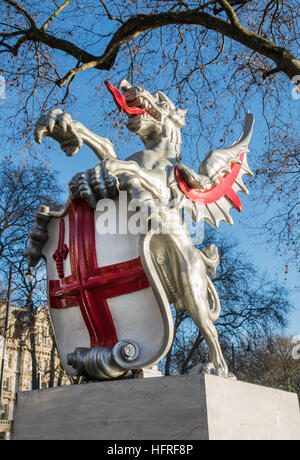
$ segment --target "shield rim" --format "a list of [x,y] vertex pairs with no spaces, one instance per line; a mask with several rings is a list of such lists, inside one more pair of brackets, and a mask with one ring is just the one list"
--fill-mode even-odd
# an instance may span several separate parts
[[[164,335],[161,347],[151,358],[143,361],[131,362],[127,369],[137,370],[146,367],[152,367],[164,358],[170,349],[173,342],[173,318],[171,308],[164,288],[151,257],[150,248],[151,239],[155,232],[150,230],[145,234],[141,234],[139,238],[139,256],[145,273],[159,308],[162,318],[164,329]],[[64,359],[62,359],[62,354],[53,319],[50,304],[50,296],[47,257],[43,255],[46,267],[47,279],[47,293],[49,316],[53,331],[57,347],[59,357],[62,365],[69,376],[74,377],[64,364]],[[72,200],[69,197],[64,207],[61,211],[49,211],[49,217],[59,219],[65,217],[67,213]]]

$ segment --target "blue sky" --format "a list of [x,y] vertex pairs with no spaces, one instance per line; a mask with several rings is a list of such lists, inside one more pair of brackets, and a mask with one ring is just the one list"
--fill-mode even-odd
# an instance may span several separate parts
[[[258,192],[248,197],[241,195],[244,209],[241,214],[231,211],[234,222],[233,228],[221,223],[219,231],[237,238],[242,252],[246,252],[258,268],[270,276],[285,284],[290,292],[290,299],[296,309],[290,316],[288,332],[293,335],[300,335],[300,307],[299,303],[300,281],[296,269],[291,266],[287,275],[285,273],[285,260],[277,255],[273,247],[266,243],[266,236],[261,229],[268,213],[272,214],[277,205],[275,200],[267,211]],[[78,75],[72,84],[72,93],[76,99],[70,110],[72,116],[100,135],[111,139],[115,145],[115,149],[121,159],[141,148],[141,141],[126,134],[119,140],[119,127],[113,127],[113,121],[119,120],[122,116],[117,115],[111,97],[104,87],[103,78],[107,78],[116,85],[121,77],[125,77],[128,70],[126,58],[117,61],[118,67],[109,73],[92,70]],[[47,164],[58,172],[60,181],[67,194],[67,185],[74,174],[92,167],[98,162],[92,151],[85,147],[74,157],[68,158],[60,151],[59,147],[54,141],[45,139],[42,145],[30,147],[31,153],[35,153],[42,168]],[[251,111],[255,115],[256,120],[249,158],[250,167],[255,168],[266,145],[267,130],[266,121],[262,115],[262,88],[254,87],[249,93],[246,107],[241,106],[238,110],[239,120],[233,122],[233,132],[227,136],[227,144],[236,139],[240,132],[245,110]],[[194,147],[197,143],[200,160],[204,156],[211,146],[208,141],[210,134],[205,129],[199,138],[201,126],[194,117],[197,111],[192,100],[186,99],[184,103],[188,109],[187,118],[191,121],[183,131],[183,145],[182,150],[184,163],[197,169],[198,164]],[[219,107],[218,128],[211,142],[214,148],[218,148],[227,122],[236,108],[234,99],[235,95],[224,90],[227,84],[222,73],[232,70],[221,62],[221,66],[214,65],[209,76],[216,80],[217,97],[214,101],[213,110]],[[84,32],[83,26],[89,27],[100,34],[104,34],[111,29],[111,22],[104,20],[100,23],[96,16],[84,15],[83,5],[79,5],[76,10],[68,9],[55,21],[63,31],[74,30],[75,15],[80,16],[80,26],[76,40],[89,40],[87,49],[92,52],[99,53],[99,42]],[[300,101],[293,101],[290,95],[293,85],[286,80],[281,94],[282,104],[277,119],[296,124]],[[158,72],[163,53],[169,52],[174,44],[171,40],[162,49],[159,39],[159,31],[154,37],[154,52],[149,56],[145,55],[142,72],[149,75]],[[7,98],[0,106],[2,112],[10,116],[18,105],[18,99],[15,95],[16,89],[7,92]],[[204,83],[200,76],[195,74],[194,87],[198,89],[199,98],[203,107],[211,104],[209,93],[203,93]],[[163,89],[168,86],[172,68],[170,66],[157,76],[157,89]],[[77,63],[60,53],[60,66],[62,75]],[[15,154],[22,164],[28,157],[21,144]],[[210,111],[202,113],[207,117],[206,128],[216,121]],[[245,48],[235,44],[235,51],[237,55]],[[177,97],[178,91],[174,87],[169,97]],[[184,76],[185,68],[180,66],[178,72]],[[214,48],[215,35],[211,34],[211,42]],[[231,45],[229,41],[225,48],[224,56]],[[65,88],[57,92],[63,97]],[[273,111],[271,102],[268,111]],[[105,119],[112,109],[111,116]],[[139,79],[137,84],[144,84]],[[111,78],[118,73],[119,77]],[[294,119],[290,120],[292,112]],[[97,86],[101,89],[94,91]]]
[[[300,306],[298,302],[300,290],[300,283],[297,271],[294,267],[290,267],[288,274],[285,274],[285,260],[276,254],[272,245],[268,245],[265,240],[264,235],[257,227],[262,224],[266,216],[266,206],[258,200],[254,201],[250,196],[240,195],[244,208],[241,214],[234,210],[230,211],[235,223],[233,228],[221,222],[218,231],[225,233],[228,237],[233,236],[238,239],[241,251],[248,254],[251,260],[262,272],[283,284],[288,288],[290,295],[290,300],[296,309],[290,316],[287,333],[293,335],[300,335]],[[104,133],[100,126],[103,115],[100,110],[91,117],[90,105],[85,104],[90,95],[86,80],[81,76],[76,92],[77,102],[71,110],[72,117],[79,120],[88,127],[93,126],[93,130],[102,136],[111,139],[120,158],[124,158],[134,151],[141,149],[142,145],[138,138],[130,138],[130,142],[126,144],[129,133],[122,142],[118,139],[119,133],[118,127],[105,127]],[[51,166],[58,171],[61,184],[65,187],[66,197],[68,192],[67,185],[70,180],[78,171],[83,171],[96,165],[97,159],[91,150],[84,146],[80,152],[74,157],[66,157],[55,142],[45,138],[42,146],[36,146],[40,155],[47,155]],[[262,120],[254,105],[251,111],[256,115],[256,123],[251,144],[251,152],[249,156],[249,165],[254,169],[258,153],[261,148],[260,141],[260,131],[259,126]],[[111,96],[103,89],[101,96],[104,106],[111,105]],[[236,135],[241,129],[241,124],[236,122]],[[276,205],[275,202],[269,211],[271,215]],[[185,138],[183,129],[183,157]],[[232,141],[237,137],[233,135],[228,140]],[[203,156],[207,153],[203,144]],[[247,183],[247,176],[244,175],[245,183]],[[127,117],[121,114],[117,117]],[[113,116],[118,112],[114,111]]]

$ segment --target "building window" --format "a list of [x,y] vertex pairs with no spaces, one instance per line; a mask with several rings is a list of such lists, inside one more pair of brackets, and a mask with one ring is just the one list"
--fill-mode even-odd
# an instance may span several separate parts
[[43,334],[42,333],[38,333],[38,343],[43,343]]
[[4,378],[3,383],[3,391],[9,391],[9,387],[10,381],[9,383],[9,378],[7,377],[8,378]]
[[41,362],[41,371],[45,372],[46,368],[46,362],[47,361],[43,360]]
[[43,343],[46,344],[47,342],[47,329],[41,326],[39,326],[37,330],[37,342],[41,344]]
[[13,357],[14,358],[12,354],[10,354],[8,358],[8,367],[11,369],[13,369],[14,365],[14,361]]
[[0,408],[0,420],[7,420],[8,418],[8,405],[3,403],[2,408]]

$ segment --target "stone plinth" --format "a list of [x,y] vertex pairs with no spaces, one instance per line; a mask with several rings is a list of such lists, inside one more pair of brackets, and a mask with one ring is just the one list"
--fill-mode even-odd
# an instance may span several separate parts
[[212,376],[191,375],[183,376],[111,381],[18,393],[15,417],[14,440],[42,439],[47,440],[211,440],[300,440],[300,419],[297,395],[290,393]]

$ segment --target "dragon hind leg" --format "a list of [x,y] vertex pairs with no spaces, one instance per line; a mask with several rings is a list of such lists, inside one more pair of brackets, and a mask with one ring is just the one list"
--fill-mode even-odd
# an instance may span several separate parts
[[228,367],[225,360],[219,343],[218,334],[215,326],[208,316],[207,312],[209,308],[208,302],[204,296],[198,296],[197,300],[195,303],[195,308],[191,308],[187,309],[194,322],[199,328],[208,346],[209,356],[211,362],[204,365],[202,371],[204,373],[208,373],[224,377],[232,377],[228,370]]
[[181,284],[180,295],[181,304],[199,329],[207,344],[208,348],[210,364],[203,367],[203,372],[225,377],[233,378],[234,376],[230,374],[220,346],[217,330],[212,319],[212,312],[209,301],[209,289],[205,265],[198,250],[194,249],[193,251],[189,251],[188,257],[186,257],[184,263],[181,258],[181,273],[177,280]]

